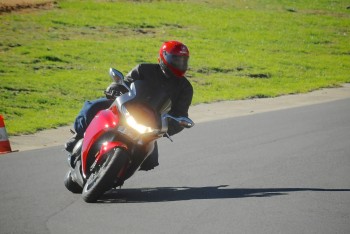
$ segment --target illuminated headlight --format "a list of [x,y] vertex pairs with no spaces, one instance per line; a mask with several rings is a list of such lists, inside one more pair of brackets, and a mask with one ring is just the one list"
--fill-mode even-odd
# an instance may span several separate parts
[[137,123],[133,116],[132,116],[127,112],[126,114],[125,112],[126,121],[128,125],[141,134],[150,133],[154,131],[151,127],[145,126],[141,124]]

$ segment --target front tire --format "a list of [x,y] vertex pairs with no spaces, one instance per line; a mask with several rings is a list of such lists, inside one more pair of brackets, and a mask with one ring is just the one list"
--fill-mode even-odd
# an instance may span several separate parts
[[102,156],[103,157],[97,166],[96,165],[92,173],[87,180],[83,189],[82,194],[84,200],[89,203],[95,202],[101,196],[108,190],[112,188],[119,172],[123,169],[128,159],[128,153],[124,149],[116,148],[108,153]]

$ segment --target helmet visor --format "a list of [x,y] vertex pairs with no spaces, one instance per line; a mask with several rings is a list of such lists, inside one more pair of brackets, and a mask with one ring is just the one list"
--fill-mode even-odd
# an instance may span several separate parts
[[164,56],[168,64],[169,64],[175,68],[181,71],[186,71],[188,67],[188,61],[189,57],[187,56],[172,55],[172,54],[165,53]]

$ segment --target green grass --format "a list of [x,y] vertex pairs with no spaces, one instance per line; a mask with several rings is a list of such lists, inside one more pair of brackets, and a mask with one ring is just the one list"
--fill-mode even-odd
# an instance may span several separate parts
[[100,0],[93,1],[61,0],[54,9],[20,13],[0,14],[0,114],[4,115],[9,135],[28,133],[70,124],[86,99],[94,99],[103,95],[103,90],[109,85],[108,68],[114,67],[126,73],[138,63],[147,62],[157,62],[157,53],[162,42],[173,39],[182,41],[190,48],[191,56],[188,77],[194,87],[193,104],[223,100],[274,97],[287,94],[307,92],[324,87],[335,87],[350,81],[350,13],[348,1],[304,0],[253,0],[247,1],[215,0],[201,1],[197,0],[177,1],[122,1]]

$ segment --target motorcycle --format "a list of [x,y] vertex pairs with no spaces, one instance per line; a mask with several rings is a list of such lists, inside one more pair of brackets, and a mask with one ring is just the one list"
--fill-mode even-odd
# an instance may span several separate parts
[[172,141],[167,132],[170,120],[175,122],[184,128],[190,128],[194,126],[194,122],[190,119],[186,117],[175,117],[169,114],[171,103],[169,96],[163,90],[151,91],[150,84],[140,80],[131,83],[130,87],[125,84],[123,73],[111,67],[109,73],[113,81],[125,88],[125,91],[120,96],[116,97],[113,103],[108,109],[102,110],[96,115],[89,125],[82,139],[77,142],[71,154],[68,158],[69,169],[65,177],[64,182],[67,189],[74,193],[81,193],[84,200],[89,203],[97,201],[104,193],[113,188],[119,187],[139,169],[141,165],[148,157],[154,149],[156,140],[164,136],[168,137]]

